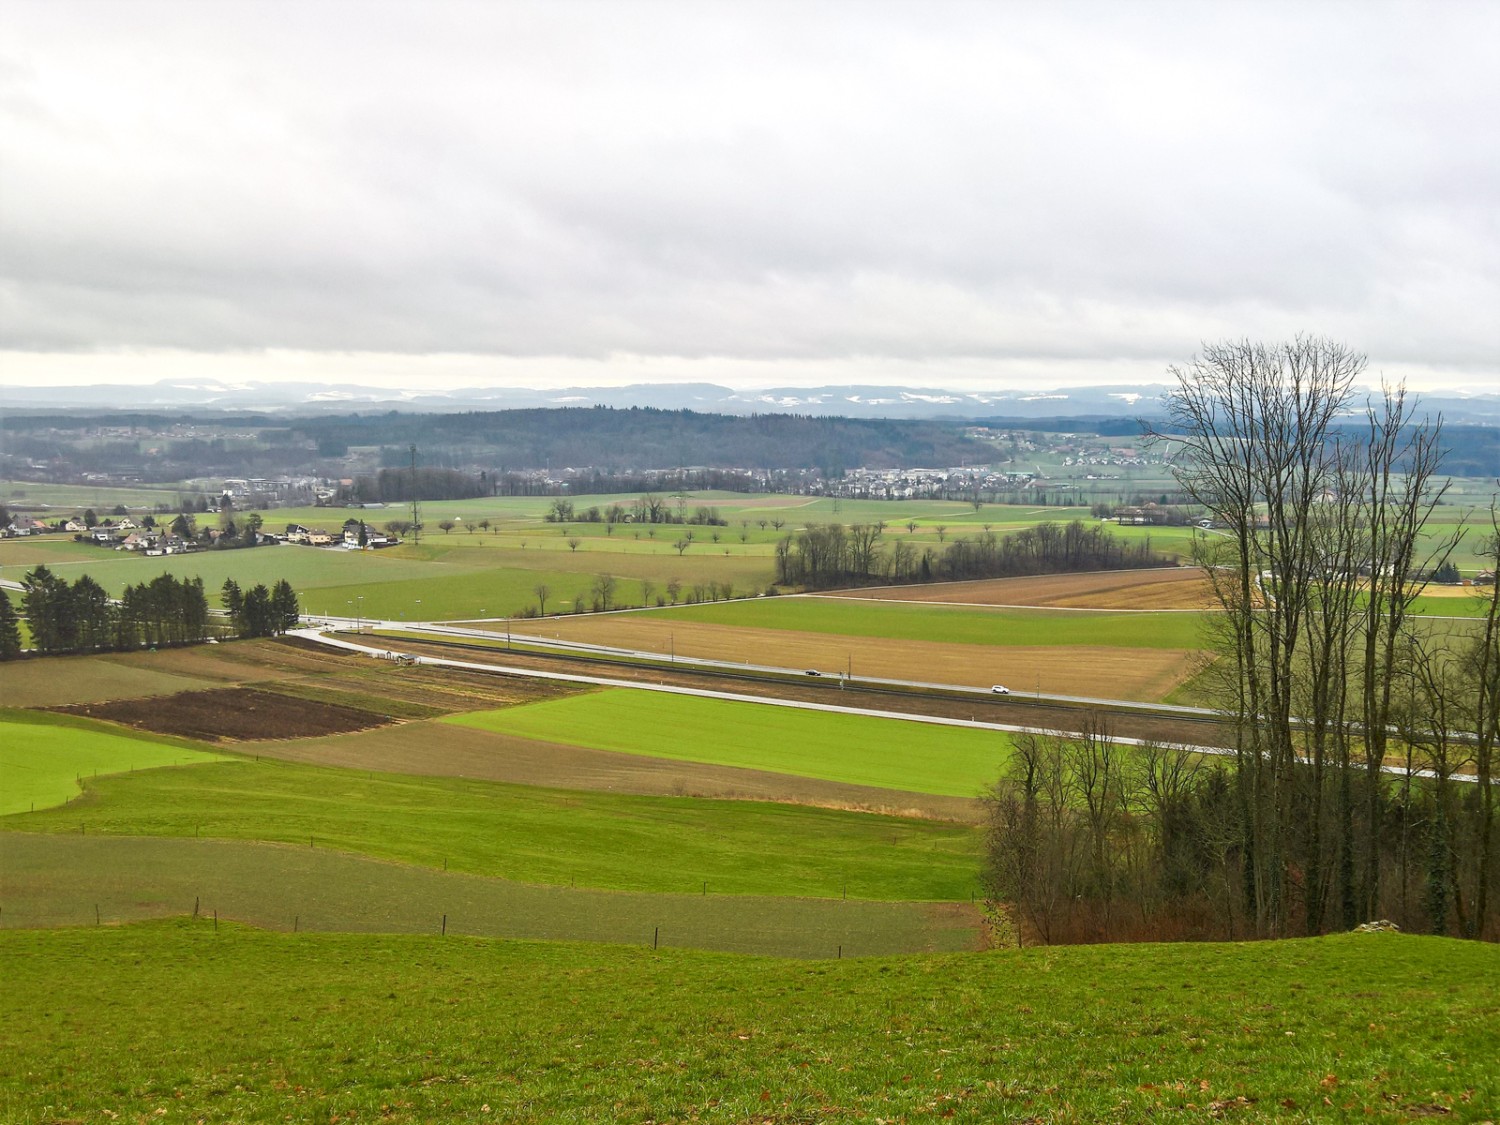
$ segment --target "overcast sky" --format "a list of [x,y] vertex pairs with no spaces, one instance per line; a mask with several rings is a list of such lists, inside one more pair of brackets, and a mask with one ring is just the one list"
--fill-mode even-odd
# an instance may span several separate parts
[[558,385],[700,380],[739,386],[865,382],[969,389],[1160,381],[1206,340],[1325,333],[1369,354],[1371,370],[1425,389],[1500,389],[1500,2],[1437,3],[986,3],[508,2],[0,0],[0,385],[124,382],[164,378],[307,379],[395,386]]

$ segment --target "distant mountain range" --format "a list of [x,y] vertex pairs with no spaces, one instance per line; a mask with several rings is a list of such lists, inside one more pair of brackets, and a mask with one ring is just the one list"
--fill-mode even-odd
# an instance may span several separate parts
[[[622,387],[582,387],[548,390],[524,388],[469,388],[464,390],[405,392],[346,384],[249,382],[236,384],[166,380],[144,386],[0,387],[0,408],[15,411],[81,410],[232,411],[274,412],[300,415],[375,411],[448,412],[577,406],[640,407],[738,415],[775,413],[866,418],[971,420],[1000,419],[1161,417],[1166,385],[1074,387],[1047,392],[994,390],[983,392],[868,385],[776,388],[749,392],[709,383],[641,384]],[[1421,396],[1425,410],[1453,422],[1500,424],[1500,393],[1439,393]]]

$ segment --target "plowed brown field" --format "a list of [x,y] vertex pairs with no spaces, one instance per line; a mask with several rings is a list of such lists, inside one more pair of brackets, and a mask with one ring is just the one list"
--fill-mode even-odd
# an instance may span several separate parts
[[390,716],[345,706],[291,698],[273,693],[245,688],[230,688],[212,691],[188,692],[162,698],[70,706],[58,710],[119,723],[138,729],[208,741],[241,741],[296,738],[362,730],[389,722]]
[[1205,609],[1213,605],[1209,587],[1200,570],[1188,567],[1053,575],[854,590],[822,595],[865,599],[982,605],[1157,610],[1168,609]]

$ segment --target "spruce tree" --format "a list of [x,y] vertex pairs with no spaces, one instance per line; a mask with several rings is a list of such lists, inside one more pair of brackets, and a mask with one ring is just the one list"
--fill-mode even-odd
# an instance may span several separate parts
[[22,645],[18,618],[6,592],[0,589],[0,661],[16,659],[22,655]]
[[274,631],[279,634],[297,627],[300,617],[300,609],[297,596],[288,582],[283,579],[274,584],[271,595],[272,614],[274,623]]

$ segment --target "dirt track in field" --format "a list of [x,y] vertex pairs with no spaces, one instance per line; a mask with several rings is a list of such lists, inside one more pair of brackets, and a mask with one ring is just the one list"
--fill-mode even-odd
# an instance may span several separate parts
[[1038,576],[841,591],[823,595],[873,600],[1053,608],[1076,608],[1146,610],[1212,608],[1211,591],[1200,570],[1193,567]]
[[981,815],[979,800],[911,793],[752,770],[600,751],[435,723],[412,723],[349,736],[276,743],[255,748],[260,756],[327,766],[430,776],[456,777],[555,788],[704,798],[772,801],[976,823]]
[[1199,657],[1191,651],[1078,646],[1055,648],[1036,646],[996,646],[836,636],[829,634],[666,620],[643,613],[612,616],[589,615],[526,623],[535,634],[646,651],[724,661],[815,669],[831,677],[852,669],[853,676],[954,684],[981,688],[1003,683],[1015,692],[1035,692],[1101,698],[1159,701],[1193,675],[1199,666]]

